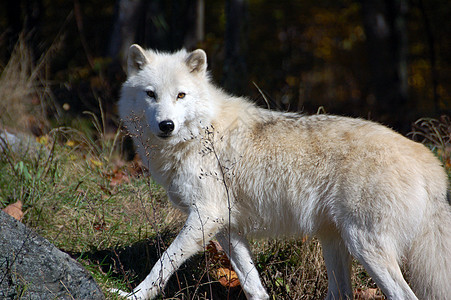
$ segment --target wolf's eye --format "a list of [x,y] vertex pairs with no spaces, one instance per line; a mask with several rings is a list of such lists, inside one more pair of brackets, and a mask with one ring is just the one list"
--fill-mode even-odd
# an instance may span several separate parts
[[156,98],[156,94],[155,92],[151,90],[147,90],[146,93],[148,97],[156,99],[154,98]]
[[178,92],[177,99],[182,99],[187,95],[185,93],[181,92],[179,94]]

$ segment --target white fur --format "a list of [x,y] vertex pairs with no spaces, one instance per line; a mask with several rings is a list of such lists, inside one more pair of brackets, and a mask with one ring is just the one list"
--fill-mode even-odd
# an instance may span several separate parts
[[[423,146],[409,140],[381,125],[364,120],[325,115],[305,116],[269,111],[257,107],[245,99],[229,96],[210,83],[206,69],[206,56],[202,49],[189,53],[183,50],[173,54],[146,51],[133,44],[129,57],[129,79],[124,83],[119,104],[119,112],[134,140],[137,150],[153,176],[166,190],[172,203],[188,215],[185,226],[142,283],[129,295],[130,299],[154,298],[161,291],[171,274],[189,257],[202,249],[209,240],[216,237],[229,256],[248,299],[269,299],[253,263],[246,235],[270,237],[316,235],[322,244],[329,280],[328,299],[352,298],[350,275],[350,256],[357,258],[389,299],[447,299],[451,280],[451,211],[446,199],[447,177],[438,160]],[[406,259],[410,268],[413,292],[401,274],[400,263]],[[174,129],[167,137],[161,137],[160,121],[173,121]],[[150,90],[158,96],[151,98],[145,92]]]

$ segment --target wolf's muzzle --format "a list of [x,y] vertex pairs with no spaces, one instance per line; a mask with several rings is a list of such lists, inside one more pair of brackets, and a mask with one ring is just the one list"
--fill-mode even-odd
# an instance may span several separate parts
[[162,134],[163,135],[159,135],[163,137],[168,137],[174,129],[175,127],[174,122],[171,120],[166,120],[159,123],[159,129],[161,130]]

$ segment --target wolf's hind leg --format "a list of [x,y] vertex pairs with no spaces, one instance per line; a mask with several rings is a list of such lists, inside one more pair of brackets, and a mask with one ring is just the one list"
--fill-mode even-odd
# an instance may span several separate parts
[[262,284],[257,270],[253,262],[251,253],[248,242],[245,237],[234,231],[230,232],[226,231],[222,231],[216,235],[217,239],[229,258],[234,269],[237,274],[243,289],[248,300],[257,300],[270,299]]
[[363,230],[358,230],[354,231],[351,229],[346,242],[351,253],[364,267],[369,274],[388,299],[411,300],[416,300],[418,299],[405,280],[402,274],[398,261],[398,256],[395,251],[396,240],[392,239],[380,233],[376,234]]
[[351,257],[341,237],[338,233],[331,234],[320,236],[321,243],[327,271],[328,279],[328,291],[326,299],[352,299],[352,289],[350,277],[351,263]]

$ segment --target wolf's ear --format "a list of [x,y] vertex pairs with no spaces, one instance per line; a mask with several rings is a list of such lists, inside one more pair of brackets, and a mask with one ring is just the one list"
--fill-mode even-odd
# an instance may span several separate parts
[[136,44],[130,45],[127,63],[127,72],[129,76],[136,74],[139,71],[143,69],[145,65],[149,63],[149,59],[147,57],[143,48]]
[[201,49],[197,49],[190,53],[186,59],[186,63],[191,73],[194,73],[205,74],[207,67],[207,56],[205,52]]

